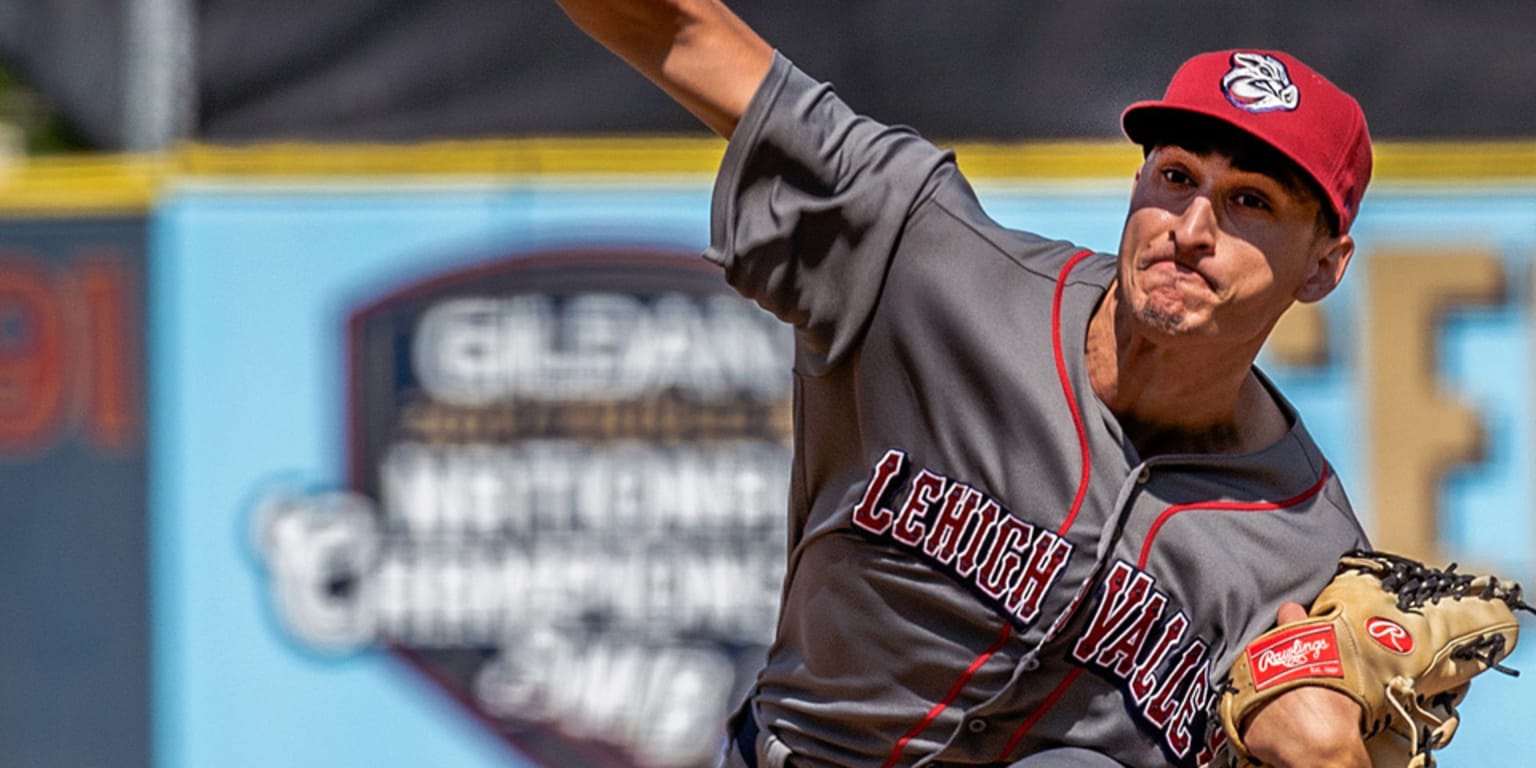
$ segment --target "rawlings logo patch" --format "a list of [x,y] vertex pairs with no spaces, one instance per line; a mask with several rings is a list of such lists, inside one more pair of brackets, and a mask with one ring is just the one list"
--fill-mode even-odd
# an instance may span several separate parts
[[1249,646],[1247,650],[1248,661],[1253,672],[1255,691],[1261,691],[1291,680],[1313,677],[1343,678],[1338,642],[1334,628],[1330,625],[1298,627]]
[[1285,65],[1273,56],[1256,53],[1234,53],[1232,59],[1232,69],[1222,78],[1221,85],[1224,94],[1230,103],[1239,108],[1254,113],[1259,113],[1279,110],[1292,111],[1298,108],[1300,95],[1297,86],[1291,82]]
[[1411,653],[1414,647],[1414,642],[1410,633],[1402,626],[1396,622],[1380,617],[1373,617],[1366,622],[1365,627],[1368,635],[1376,642],[1388,650],[1401,655],[1407,655]]

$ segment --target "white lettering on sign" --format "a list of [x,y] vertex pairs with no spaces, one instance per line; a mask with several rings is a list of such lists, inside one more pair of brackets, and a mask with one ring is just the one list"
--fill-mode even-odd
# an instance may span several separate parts
[[424,387],[436,400],[460,406],[482,406],[517,398],[547,401],[572,401],[639,397],[673,390],[702,400],[744,394],[759,400],[774,400],[788,396],[788,331],[763,311],[733,296],[686,297],[672,294],[649,301],[628,294],[586,293],[559,300],[546,295],[452,299],[435,304],[421,318],[413,344],[413,369]]
[[257,547],[272,569],[272,592],[280,619],[318,650],[350,651],[374,640],[372,610],[358,599],[357,578],[375,567],[379,557],[380,531],[369,500],[356,494],[332,493],[301,499],[284,494],[270,495],[257,509],[253,530]]
[[305,644],[335,652],[386,646],[421,652],[429,667],[440,658],[457,694],[473,699],[476,710],[513,728],[615,746],[647,768],[706,765],[718,752],[718,734],[739,690],[772,640],[786,560],[792,333],[766,313],[735,295],[628,295],[594,290],[577,294],[439,298],[421,314],[406,347],[368,348],[390,372],[408,362],[414,376],[398,376],[382,400],[363,402],[364,425],[380,438],[362,445],[368,465],[359,482],[376,500],[354,492],[270,494],[258,507],[256,531],[279,619]]
[[772,635],[783,571],[781,515],[786,502],[784,485],[767,482],[766,474],[789,472],[785,448],[751,441],[670,448],[637,445],[586,449],[554,441],[506,446],[399,446],[385,464],[384,515],[377,516],[367,498],[346,492],[304,497],[276,494],[265,501],[257,517],[258,544],[272,572],[279,612],[297,634],[322,648],[344,650],[382,641],[425,647],[476,647],[496,644],[510,634],[540,627],[578,630],[597,622],[607,629],[660,640],[698,632],[739,642],[766,642]]
[[716,441],[665,446],[627,440],[598,445],[570,440],[528,440],[506,445],[428,445],[404,442],[391,447],[383,460],[381,501],[390,528],[404,528],[415,538],[463,537],[497,535],[524,537],[560,531],[737,531],[743,529],[777,530],[783,523],[789,462],[788,449],[780,443],[757,440]]
[[488,713],[554,723],[584,735],[624,744],[648,766],[696,766],[710,759],[736,676],[735,660],[725,645],[762,645],[772,639],[784,566],[782,517],[787,489],[769,478],[788,474],[789,453],[781,444],[747,440],[667,446],[627,443],[596,445],[550,439],[499,446],[398,444],[382,462],[383,509],[357,493],[271,494],[258,508],[255,531],[279,616],[295,635],[313,647],[338,653],[386,643],[421,649],[495,648],[498,659],[476,673],[476,694]]
[[728,710],[735,671],[730,658],[709,647],[682,645],[658,649],[610,639],[582,643],[557,633],[537,633],[481,670],[475,681],[476,696],[493,715],[525,717],[534,712],[541,719],[591,738],[628,744],[645,764],[665,768],[706,764],[718,753],[721,713]]

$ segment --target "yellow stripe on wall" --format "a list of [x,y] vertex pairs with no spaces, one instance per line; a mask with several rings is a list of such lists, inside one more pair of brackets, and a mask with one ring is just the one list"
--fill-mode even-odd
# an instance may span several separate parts
[[[345,144],[275,143],[244,146],[186,145],[159,155],[98,155],[22,158],[0,163],[0,214],[15,216],[147,210],[166,186],[181,181],[246,179],[281,183],[292,182],[301,190],[306,181],[391,177],[513,179],[537,176],[712,176],[720,164],[725,142],[713,138],[639,137],[600,137],[425,142],[409,144]],[[1140,161],[1139,148],[1126,142],[1105,140],[1016,143],[952,142],[964,172],[976,180],[1091,180],[1128,178]],[[1482,184],[1536,183],[1536,141],[1492,142],[1390,142],[1377,145],[1376,181],[1384,183],[1446,183],[1462,186]]]
[[1481,181],[1536,181],[1536,141],[1505,141],[1476,143],[1442,142],[1388,143],[1376,148],[1376,177],[1385,180],[1415,182],[1429,182],[1449,180],[1474,182]]
[[56,157],[16,158],[0,161],[0,214],[11,216],[46,216],[67,215],[83,212],[130,214],[143,211],[153,199],[165,175],[163,157],[143,155],[85,155]]
[[590,139],[558,138],[438,142],[399,145],[377,144],[316,144],[282,143],[235,147],[192,144],[173,153],[179,172],[192,176],[320,177],[357,176],[453,176],[457,175],[498,176],[609,174],[713,174],[718,167],[725,145],[721,140],[698,138],[613,138]]

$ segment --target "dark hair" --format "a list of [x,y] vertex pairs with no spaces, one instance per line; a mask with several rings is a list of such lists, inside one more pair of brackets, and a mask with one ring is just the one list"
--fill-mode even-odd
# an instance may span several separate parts
[[1296,163],[1260,139],[1223,121],[1193,113],[1167,111],[1148,121],[1140,133],[1144,157],[1159,146],[1175,146],[1198,155],[1216,153],[1229,157],[1233,166],[1242,170],[1269,176],[1290,189],[1307,195],[1317,201],[1319,212],[1319,227],[1336,236],[1340,230],[1338,217],[1321,186]]

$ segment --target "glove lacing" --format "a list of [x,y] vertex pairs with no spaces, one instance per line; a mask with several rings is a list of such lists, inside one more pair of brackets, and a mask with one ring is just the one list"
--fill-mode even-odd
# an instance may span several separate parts
[[[1455,573],[1455,562],[1442,571],[1410,559],[1384,553],[1357,550],[1347,554],[1339,570],[1354,570],[1378,574],[1383,590],[1396,595],[1398,609],[1418,614],[1426,603],[1435,604],[1446,598],[1457,600],[1470,596],[1486,600],[1501,600],[1514,609],[1536,613],[1536,609],[1524,602],[1519,585],[1500,582],[1496,577],[1488,577],[1477,590],[1479,580],[1470,575]],[[1432,768],[1435,764],[1431,751],[1449,743],[1459,724],[1459,714],[1451,691],[1435,697],[1428,703],[1448,712],[1443,718],[1428,709],[1408,678],[1397,676],[1387,684],[1386,698],[1410,731],[1411,758],[1407,768]],[[1454,658],[1475,661],[1507,675],[1518,676],[1519,672],[1496,662],[1503,654],[1506,642],[1502,635],[1489,635],[1458,649],[1452,654]]]
[[1430,710],[1414,690],[1412,681],[1402,676],[1396,676],[1387,685],[1386,698],[1410,730],[1410,760],[1407,768],[1433,768],[1435,763],[1431,752],[1450,742],[1459,724],[1459,712],[1454,705],[1454,696],[1452,692],[1447,692],[1435,697],[1429,704],[1443,708],[1447,713],[1443,718]]
[[1346,554],[1341,561],[1339,572],[1350,570],[1377,574],[1383,590],[1396,595],[1398,608],[1407,612],[1420,613],[1420,608],[1427,603],[1436,604],[1443,598],[1460,599],[1471,596],[1486,600],[1501,600],[1513,609],[1536,613],[1536,608],[1523,601],[1521,588],[1518,584],[1501,582],[1497,577],[1487,577],[1475,592],[1479,579],[1471,575],[1455,573],[1458,564],[1452,563],[1444,569],[1437,569],[1407,558],[1380,552],[1355,550]]

